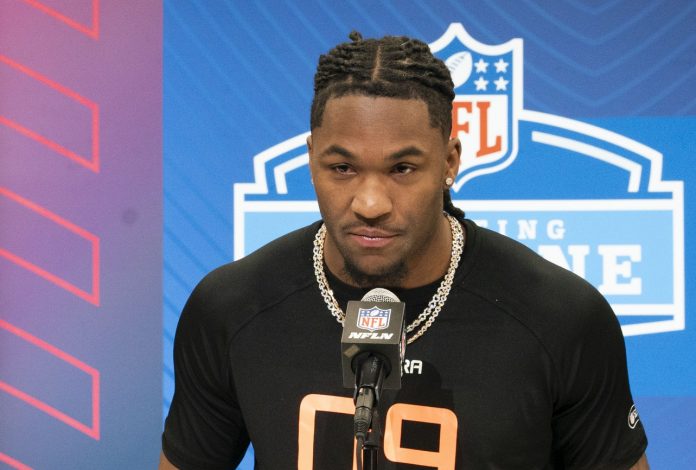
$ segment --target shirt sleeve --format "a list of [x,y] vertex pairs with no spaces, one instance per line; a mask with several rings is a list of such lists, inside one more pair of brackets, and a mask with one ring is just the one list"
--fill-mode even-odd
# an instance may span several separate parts
[[592,290],[576,315],[582,322],[576,326],[558,363],[559,379],[558,388],[559,392],[552,422],[554,437],[554,455],[559,467],[570,469],[615,469],[630,468],[643,454],[647,445],[647,439],[633,402],[629,385],[624,339],[617,319],[607,302],[598,292]]
[[216,286],[210,276],[197,286],[184,308],[177,327],[174,344],[175,392],[166,422],[162,438],[162,450],[169,461],[181,470],[206,468],[211,470],[235,468],[243,457],[249,443],[249,439],[237,401],[227,359],[228,333],[223,321],[230,314],[215,306],[214,300]]

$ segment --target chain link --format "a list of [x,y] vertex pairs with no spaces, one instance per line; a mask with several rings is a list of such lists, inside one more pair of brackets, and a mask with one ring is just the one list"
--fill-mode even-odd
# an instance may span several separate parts
[[324,242],[326,234],[326,227],[323,223],[315,236],[313,252],[314,271],[321,294],[329,310],[341,325],[344,325],[345,314],[340,308],[333,294],[333,292],[329,287],[323,268],[323,254]]

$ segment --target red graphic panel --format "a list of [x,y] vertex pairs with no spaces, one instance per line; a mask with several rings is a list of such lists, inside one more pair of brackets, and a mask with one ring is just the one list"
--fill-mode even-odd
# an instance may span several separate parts
[[24,0],[24,2],[72,28],[94,39],[98,39],[99,35],[99,0],[44,0],[40,1],[36,0]]
[[0,469],[55,468],[85,469],[156,468],[162,422],[161,334],[162,120],[162,2],[135,0],[0,0],[0,320]]
[[100,240],[97,236],[40,206],[5,188],[0,187],[0,213],[5,220],[11,220],[12,224],[0,224],[0,256],[25,269],[41,277],[84,300],[98,306],[100,302]]
[[[99,411],[100,391],[100,372],[71,355],[15,326],[0,318],[0,343],[13,351],[11,362],[31,365],[32,374],[27,375],[17,371],[18,367],[0,370],[0,390],[19,399],[96,440],[100,439],[100,415]],[[71,416],[79,413],[87,416],[83,421]],[[53,375],[63,377],[62,381],[58,382],[54,379]],[[64,408],[71,408],[70,412]]]
[[97,173],[100,169],[99,154],[99,105],[76,92],[17,62],[0,53],[0,81],[3,85],[0,94],[2,98],[2,107],[0,111],[0,123],[13,131],[37,142],[55,152]]
[[0,462],[2,462],[17,470],[32,470],[32,468],[7,455],[0,452]]

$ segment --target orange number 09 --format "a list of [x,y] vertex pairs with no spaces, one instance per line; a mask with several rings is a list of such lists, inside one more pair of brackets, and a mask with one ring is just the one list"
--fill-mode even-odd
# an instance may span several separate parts
[[[394,462],[433,467],[442,470],[451,470],[455,469],[457,430],[457,416],[449,409],[408,404],[396,403],[388,409],[384,437],[384,453],[387,459]],[[350,398],[316,394],[309,394],[303,399],[300,406],[298,436],[298,470],[313,470],[313,456],[316,412],[340,413],[352,415],[356,411],[353,402]],[[434,452],[401,447],[403,420],[435,424],[440,426],[439,450]],[[356,463],[354,459],[352,469],[356,470]]]

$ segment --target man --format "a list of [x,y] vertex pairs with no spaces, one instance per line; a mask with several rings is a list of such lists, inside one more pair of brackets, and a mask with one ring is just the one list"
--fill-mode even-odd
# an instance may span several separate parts
[[601,469],[648,468],[644,453],[647,442],[629,391],[623,338],[617,321],[606,301],[586,281],[546,261],[518,243],[477,226],[452,205],[449,193],[459,166],[461,144],[450,137],[453,85],[446,67],[419,41],[400,36],[365,41],[355,32],[350,43],[341,44],[319,59],[311,114],[310,169],[323,221],[282,237],[241,260],[213,271],[196,287],[181,316],[175,342],[176,391],[164,431],[161,469],[234,469],[250,441],[254,446],[257,469],[352,469],[353,450],[351,390],[343,389],[340,362],[341,325],[347,301],[360,299],[371,287],[388,287],[407,305],[408,344],[402,390],[384,390],[380,405],[384,434],[379,468]]

